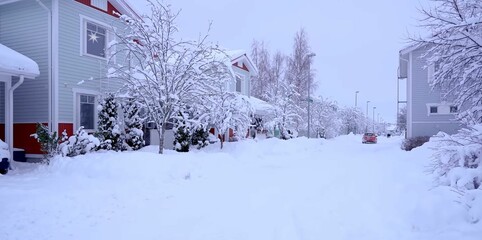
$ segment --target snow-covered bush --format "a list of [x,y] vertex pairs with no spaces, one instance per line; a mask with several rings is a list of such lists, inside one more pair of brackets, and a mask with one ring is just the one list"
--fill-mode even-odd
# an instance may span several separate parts
[[454,188],[463,195],[461,200],[468,209],[470,217],[472,222],[476,222],[482,219],[482,163],[482,123],[472,127],[460,130],[458,134],[450,135],[440,133],[433,138],[435,145],[434,150],[433,161],[431,166],[431,170],[435,176],[437,185],[449,186]]
[[[83,127],[80,127],[74,135],[70,137],[59,145],[59,150],[62,156],[73,157],[78,155],[82,155],[96,150],[101,144],[100,140],[92,135],[90,135],[84,131]],[[64,131],[63,135],[66,136],[66,132]]]
[[98,129],[95,135],[100,139],[101,143],[99,147],[101,149],[112,150],[116,151],[123,150],[123,137],[121,129],[119,125],[118,109],[119,105],[116,100],[115,95],[109,92],[100,102],[98,109]]
[[30,136],[35,138],[40,145],[40,148],[43,153],[44,157],[44,161],[48,164],[50,159],[54,156],[59,154],[59,142],[64,141],[66,140],[65,136],[61,137],[57,136],[57,132],[50,133],[48,126],[44,125],[41,123],[37,123],[36,126],[36,132],[35,134],[31,134]]
[[420,137],[408,138],[410,139],[405,139],[402,144],[401,149],[406,151],[410,151],[415,148],[422,146],[422,145],[430,140],[430,137],[426,136],[418,136]]
[[134,99],[130,98],[126,102],[122,104],[122,106],[124,113],[125,137],[125,143],[130,150],[138,150],[145,145],[144,136],[142,129],[143,123],[142,125],[143,120],[141,118],[139,113],[140,109],[139,105]]
[[191,138],[191,144],[198,149],[204,148],[205,147],[209,145],[209,133],[207,129],[205,129],[202,125],[193,131]]
[[178,115],[178,119],[175,122],[175,126],[173,130],[174,132],[174,149],[178,152],[189,152],[189,150],[191,142],[191,128],[189,122],[189,114],[180,112]]
[[[0,139],[0,174],[7,174],[9,169],[9,165],[10,165],[8,160],[10,160],[10,155],[8,145]],[[4,159],[7,159],[7,161],[2,160]]]

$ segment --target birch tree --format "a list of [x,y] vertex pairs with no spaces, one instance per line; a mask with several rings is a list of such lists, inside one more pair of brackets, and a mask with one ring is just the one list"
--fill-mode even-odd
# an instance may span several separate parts
[[316,90],[317,86],[316,82],[313,81],[314,75],[314,70],[312,67],[313,61],[311,49],[309,45],[307,33],[304,29],[301,29],[295,34],[292,54],[287,58],[287,69],[286,76],[289,85],[293,85],[298,93],[297,99],[295,101],[302,111],[298,114],[303,117],[304,122],[298,122],[297,128],[304,127],[308,122],[306,110],[308,106],[307,102],[308,100],[308,96],[312,94]]
[[299,99],[299,94],[294,84],[290,84],[285,76],[286,70],[286,57],[280,52],[274,53],[274,55],[269,65],[270,67],[266,78],[269,79],[266,91],[264,97],[270,104],[274,106],[273,117],[268,125],[272,127],[276,127],[280,130],[281,138],[288,139],[288,130],[291,128],[295,128],[296,123],[302,119],[299,113],[303,110],[298,106],[296,101]]
[[435,66],[434,78],[432,82],[432,87],[441,90],[445,93],[443,98],[452,97],[455,103],[461,108],[465,110],[460,112],[459,117],[465,123],[470,125],[482,122],[482,14],[482,5],[479,0],[430,0],[432,6],[421,10],[424,16],[421,22],[421,27],[430,34],[426,35],[428,36],[412,38],[413,43],[424,45],[428,50],[425,56],[428,59],[426,64]]

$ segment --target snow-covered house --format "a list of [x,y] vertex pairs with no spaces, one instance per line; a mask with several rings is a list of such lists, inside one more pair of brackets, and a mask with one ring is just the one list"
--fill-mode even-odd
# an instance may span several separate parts
[[[96,104],[101,92],[116,91],[122,84],[117,81],[106,78],[108,58],[110,53],[106,49],[109,41],[113,38],[112,27],[120,26],[120,22],[116,12],[135,16],[135,13],[124,0],[0,0],[0,43],[28,57],[38,64],[40,75],[33,81],[26,81],[16,89],[13,98],[13,116],[7,116],[4,112],[6,104],[4,96],[0,97],[0,138],[5,139],[5,117],[13,117],[13,123],[14,147],[25,149],[27,154],[40,154],[39,144],[29,135],[35,132],[35,127],[37,122],[48,124],[52,131],[62,132],[65,128],[70,135],[78,126],[83,126],[88,130],[94,130],[96,126]],[[5,92],[6,85],[3,80],[0,84],[0,95]],[[115,61],[123,61],[120,57]]]
[[25,56],[1,44],[0,45],[0,86],[3,91],[0,91],[0,103],[3,99],[3,110],[0,115],[4,117],[4,130],[2,139],[6,140],[6,145],[0,138],[0,161],[4,156],[10,160],[10,156],[13,156],[13,132],[10,130],[13,129],[13,102],[15,89],[22,85],[26,79],[30,80],[33,79],[39,75],[39,69],[37,63]]
[[[238,96],[250,104],[256,115],[261,116],[269,114],[272,109],[271,105],[255,97],[251,96],[251,79],[258,74],[258,70],[245,50],[235,50],[233,51],[226,51],[225,53],[229,58],[229,62],[225,62],[231,69],[233,80],[229,82],[227,87],[228,91],[235,92],[239,94]],[[174,133],[170,127],[166,130],[165,137],[165,149],[173,149]],[[159,145],[159,137],[156,129],[151,129],[148,134],[149,136],[148,143],[151,145]],[[224,136],[226,140],[232,139],[234,132],[231,128]],[[211,133],[217,136],[221,133],[215,132],[215,129],[211,129]]]
[[441,131],[451,134],[456,133],[460,127],[460,123],[455,119],[456,115],[460,109],[457,105],[453,104],[450,98],[443,92],[438,89],[432,89],[430,84],[434,77],[435,65],[427,66],[427,62],[424,54],[427,50],[427,46],[421,45],[413,45],[402,49],[399,53],[399,79],[406,79],[407,85],[407,138],[422,136],[432,136]]

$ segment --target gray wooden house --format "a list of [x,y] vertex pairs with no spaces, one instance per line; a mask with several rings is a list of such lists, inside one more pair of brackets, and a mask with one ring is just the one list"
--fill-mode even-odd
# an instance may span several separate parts
[[413,45],[399,51],[399,79],[406,79],[407,101],[407,133],[406,137],[409,138],[420,136],[432,136],[441,131],[451,134],[456,133],[459,128],[460,130],[461,124],[455,119],[460,107],[454,104],[450,96],[446,96],[445,92],[440,89],[432,89],[430,83],[434,77],[435,66],[427,64],[426,58],[424,54],[427,50],[427,46],[421,45]]
[[[69,134],[80,126],[84,126],[88,130],[95,130],[97,121],[96,106],[101,93],[117,90],[122,84],[118,81],[106,78],[109,53],[107,45],[114,37],[111,27],[121,26],[117,13],[135,16],[135,13],[124,0],[0,0],[0,43],[24,55],[38,63],[40,75],[32,81],[26,81],[15,90],[13,103],[14,107],[13,122],[14,147],[23,149],[33,157],[41,153],[38,144],[30,135],[35,132],[35,126],[37,122],[48,124],[52,131],[62,132],[65,128]],[[4,95],[5,84],[0,81],[0,138],[5,139],[5,108]]]

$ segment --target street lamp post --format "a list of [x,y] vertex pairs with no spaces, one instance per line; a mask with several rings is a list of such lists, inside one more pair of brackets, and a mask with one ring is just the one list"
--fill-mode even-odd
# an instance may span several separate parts
[[366,122],[367,120],[365,131],[366,133],[368,130],[368,119],[369,121],[368,114],[368,106],[370,102],[371,101],[366,101],[366,116],[365,114],[366,118]]
[[357,95],[359,92],[360,91],[356,91],[355,94],[355,108],[357,108]]
[[375,115],[375,111],[376,107],[374,105],[373,110],[373,118],[372,116],[373,124],[373,133],[375,133],[375,117],[374,119]]
[[310,138],[310,123],[311,121],[310,108],[311,96],[310,98],[311,84],[311,62],[308,60],[311,58],[317,55],[315,53],[311,53],[306,56],[308,63],[308,99],[308,138]]

